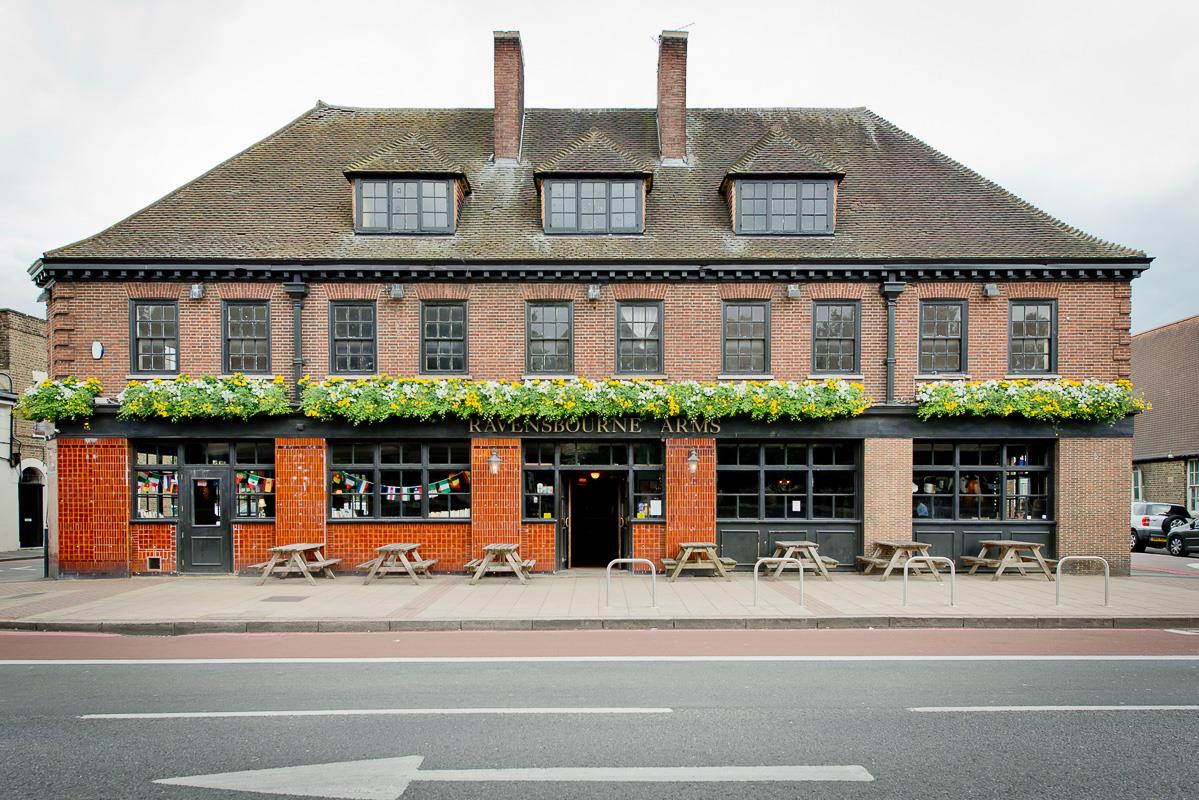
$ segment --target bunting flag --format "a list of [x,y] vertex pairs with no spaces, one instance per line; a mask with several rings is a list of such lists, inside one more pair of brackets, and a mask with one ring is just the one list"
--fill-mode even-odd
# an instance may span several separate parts
[[[398,497],[402,502],[420,501],[424,495],[435,497],[444,494],[449,494],[468,486],[470,482],[470,472],[466,470],[455,473],[446,478],[424,485],[407,486],[380,484],[380,490],[388,501],[393,501]],[[338,471],[332,472],[333,493],[342,493],[341,485],[346,493],[369,493],[373,484],[362,477]],[[271,485],[270,479],[255,476],[267,487]],[[270,488],[264,488],[263,491],[269,492]]]

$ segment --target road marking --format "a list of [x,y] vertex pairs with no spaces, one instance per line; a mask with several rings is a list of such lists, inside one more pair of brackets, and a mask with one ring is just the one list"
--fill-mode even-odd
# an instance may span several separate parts
[[1030,705],[1026,706],[970,706],[948,707],[911,707],[908,711],[920,713],[965,713],[988,712],[1125,712],[1166,711],[1199,711],[1199,705]]
[[1145,661],[1199,661],[1199,655],[1136,655],[762,655],[635,655],[613,656],[588,655],[576,656],[477,656],[384,657],[282,657],[146,659],[16,659],[0,660],[0,666],[153,666],[291,664],[336,665],[345,664],[486,664],[509,663],[683,663],[798,662],[802,663],[889,662],[967,662],[990,661],[1010,662]]
[[1195,636],[1199,635],[1199,629],[1164,629],[1166,633],[1181,635]]
[[635,782],[639,783],[736,782],[867,782],[875,780],[869,771],[859,765],[779,766],[638,767],[477,769],[421,770],[422,756],[408,756],[190,776],[155,780],[154,783],[234,791],[354,800],[394,800],[403,794],[411,782]]
[[674,709],[660,707],[480,707],[476,708],[395,708],[373,709],[331,709],[236,711],[85,714],[76,718],[86,720],[132,720],[277,717],[367,716],[374,715],[386,716],[457,715],[608,715],[631,714],[672,714]]

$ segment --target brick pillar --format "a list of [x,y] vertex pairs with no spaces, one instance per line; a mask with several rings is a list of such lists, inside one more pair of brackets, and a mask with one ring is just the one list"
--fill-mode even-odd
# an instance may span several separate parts
[[[521,507],[520,484],[522,457],[520,438],[476,438],[472,440],[471,461],[471,539],[470,558],[480,556],[482,546],[491,543],[521,543]],[[498,474],[492,476],[489,464],[492,448],[501,459]],[[554,569],[551,563],[545,569]]]
[[275,439],[276,465],[276,507],[275,544],[285,544],[326,541],[327,492],[325,464],[326,442],[320,438]]
[[666,164],[677,164],[686,160],[686,74],[688,34],[684,31],[663,30],[659,38],[659,55],[657,79],[657,125],[661,159]]
[[1097,555],[1108,560],[1112,575],[1128,575],[1130,568],[1127,507],[1131,489],[1130,465],[1132,456],[1132,438],[1063,438],[1058,441],[1054,487],[1057,527],[1057,555]]
[[[665,489],[666,511],[666,553],[672,557],[678,554],[678,543],[686,541],[715,541],[715,519],[716,515],[715,496],[715,438],[671,438],[666,440],[666,484]],[[693,447],[700,461],[696,473],[691,474],[687,461]]]
[[61,572],[125,575],[129,572],[131,496],[129,484],[129,444],[127,439],[105,439],[62,437],[57,440],[57,497],[58,567]]
[[911,496],[913,444],[911,439],[896,438],[865,439],[863,451],[863,479],[864,491],[863,514],[863,545],[865,554],[871,551],[872,542],[888,540],[908,541],[913,537]]

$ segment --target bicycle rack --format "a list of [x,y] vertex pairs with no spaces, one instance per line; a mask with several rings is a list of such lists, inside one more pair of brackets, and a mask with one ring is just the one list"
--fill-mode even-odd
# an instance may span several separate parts
[[799,603],[800,607],[804,607],[804,569],[803,564],[798,558],[768,557],[762,557],[757,560],[755,564],[753,576],[753,603],[756,608],[758,601],[758,584],[759,568],[763,563],[776,564],[782,564],[791,563],[798,566],[799,580]]
[[1106,559],[1098,556],[1070,555],[1059,559],[1056,571],[1056,606],[1062,606],[1062,566],[1068,561],[1097,561],[1103,563],[1104,573],[1104,607],[1109,606],[1110,594],[1110,568]]
[[944,563],[948,565],[950,570],[950,605],[955,607],[955,589],[956,571],[954,562],[950,558],[938,556],[915,556],[907,559],[904,564],[903,571],[903,606],[907,606],[908,568],[915,562],[924,562],[932,571],[936,569],[934,565],[938,563]]
[[633,564],[639,563],[648,565],[650,569],[649,574],[651,578],[651,608],[657,608],[656,601],[656,567],[651,559],[641,558],[620,558],[612,560],[607,566],[606,571],[606,581],[605,606],[610,608],[611,573],[613,566],[620,563]]

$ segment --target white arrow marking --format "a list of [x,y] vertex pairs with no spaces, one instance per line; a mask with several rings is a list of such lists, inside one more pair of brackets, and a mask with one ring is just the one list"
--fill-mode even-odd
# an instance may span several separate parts
[[278,717],[358,716],[380,715],[384,716],[471,715],[599,715],[632,714],[672,714],[672,708],[654,707],[490,707],[468,708],[451,707],[447,708],[326,709],[181,712],[105,713],[81,715],[78,719],[97,720],[199,719],[208,718]]
[[873,781],[873,776],[861,765],[790,766],[634,767],[478,769],[466,770],[420,770],[421,755],[192,776],[157,780],[156,783],[223,790],[351,800],[394,800],[402,795],[411,782],[662,782],[666,783],[711,782],[750,782]]

